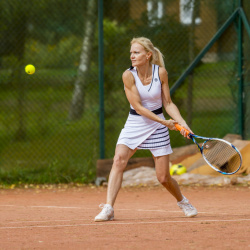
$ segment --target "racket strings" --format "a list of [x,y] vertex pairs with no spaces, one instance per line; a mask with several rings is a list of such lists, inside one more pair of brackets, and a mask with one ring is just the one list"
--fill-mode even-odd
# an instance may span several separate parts
[[240,167],[241,163],[241,158],[238,152],[230,145],[222,141],[216,140],[209,140],[204,143],[203,148],[203,154],[209,163],[219,170],[226,173],[232,173],[238,169]]

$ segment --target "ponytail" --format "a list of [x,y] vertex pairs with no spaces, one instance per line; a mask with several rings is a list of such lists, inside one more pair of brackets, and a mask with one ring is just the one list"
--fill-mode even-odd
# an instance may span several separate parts
[[152,59],[151,61],[152,63],[160,66],[160,67],[164,67],[165,69],[164,58],[163,60],[163,55],[158,48],[154,47],[154,49],[152,53],[153,53],[152,55]]

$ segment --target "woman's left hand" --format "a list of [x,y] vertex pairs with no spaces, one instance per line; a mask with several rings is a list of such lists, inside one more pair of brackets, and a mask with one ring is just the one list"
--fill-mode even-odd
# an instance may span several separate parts
[[[195,134],[193,132],[186,123],[184,123],[180,124],[180,125],[189,131],[190,131],[191,134]],[[190,133],[187,133],[183,128],[180,132],[183,136],[189,139],[191,138],[187,135]]]

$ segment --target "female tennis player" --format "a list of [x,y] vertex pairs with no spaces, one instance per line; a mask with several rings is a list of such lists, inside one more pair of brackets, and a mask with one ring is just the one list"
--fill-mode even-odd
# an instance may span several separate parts
[[[177,107],[171,100],[168,82],[168,74],[165,68],[162,54],[152,43],[148,38],[141,37],[132,39],[131,43],[130,56],[132,66],[124,72],[122,77],[126,96],[130,104],[130,111],[125,125],[120,134],[116,147],[112,168],[109,177],[106,204],[101,204],[102,211],[95,217],[95,221],[108,221],[114,219],[114,211],[113,207],[122,183],[123,173],[128,161],[138,149],[150,149],[154,159],[156,174],[159,181],[176,199],[179,206],[187,217],[192,217],[197,215],[197,210],[191,204],[186,197],[183,196],[176,180],[172,178],[169,172],[169,156],[172,152],[170,143],[169,130],[176,130],[175,125],[177,123],[191,131],[185,121],[182,117]],[[169,116],[174,120],[166,120],[162,112],[162,107],[164,107]],[[184,129],[179,132],[186,137],[188,136]]]

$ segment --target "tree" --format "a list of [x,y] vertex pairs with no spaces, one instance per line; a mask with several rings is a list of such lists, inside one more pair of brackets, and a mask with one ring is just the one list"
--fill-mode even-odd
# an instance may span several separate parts
[[96,0],[89,0],[88,3],[87,20],[85,24],[85,32],[82,46],[82,50],[80,58],[80,63],[79,65],[77,78],[75,84],[71,106],[69,114],[69,119],[71,120],[75,120],[81,118],[82,115],[84,110],[84,88],[87,83],[86,82],[86,78],[89,68],[90,61],[91,57],[91,53],[95,28],[95,21],[97,16],[96,13]]
[[[28,41],[31,39],[35,40],[47,45],[50,44],[57,45],[63,38],[71,36],[73,34],[79,37],[79,27],[83,27],[84,16],[87,9],[87,0],[76,0],[72,1],[64,0],[33,0],[28,4],[23,4],[23,2],[18,0],[2,0],[0,3],[0,56],[9,57],[12,62],[10,68],[12,72],[11,79],[11,84],[7,85],[14,88],[14,93],[17,93],[17,104],[16,111],[18,119],[18,126],[16,132],[16,139],[23,140],[26,138],[25,113],[25,96],[26,92],[25,81],[22,76],[24,68],[24,62],[27,51],[25,51],[25,47]],[[2,65],[2,67],[6,67],[6,65]]]
[[12,83],[17,93],[17,109],[18,125],[15,137],[18,140],[23,140],[26,136],[26,132],[24,118],[24,105],[25,85],[21,78],[21,74],[22,68],[25,49],[25,44],[27,33],[28,8],[30,8],[26,5],[24,5],[19,1],[14,0],[10,1],[1,1],[1,12],[0,46],[2,49],[0,51],[0,55],[13,55],[15,58],[15,62],[13,66],[16,69],[12,71]]
[[[191,3],[193,10],[192,9],[191,23],[189,27],[189,63],[191,64],[193,61],[195,57],[195,33],[196,21],[198,17],[199,19],[200,1],[201,0],[191,0],[190,4]],[[188,86],[187,109],[187,122],[190,126],[192,125],[192,121],[193,93],[193,80],[194,82],[193,76],[193,72],[191,72],[188,79]]]

